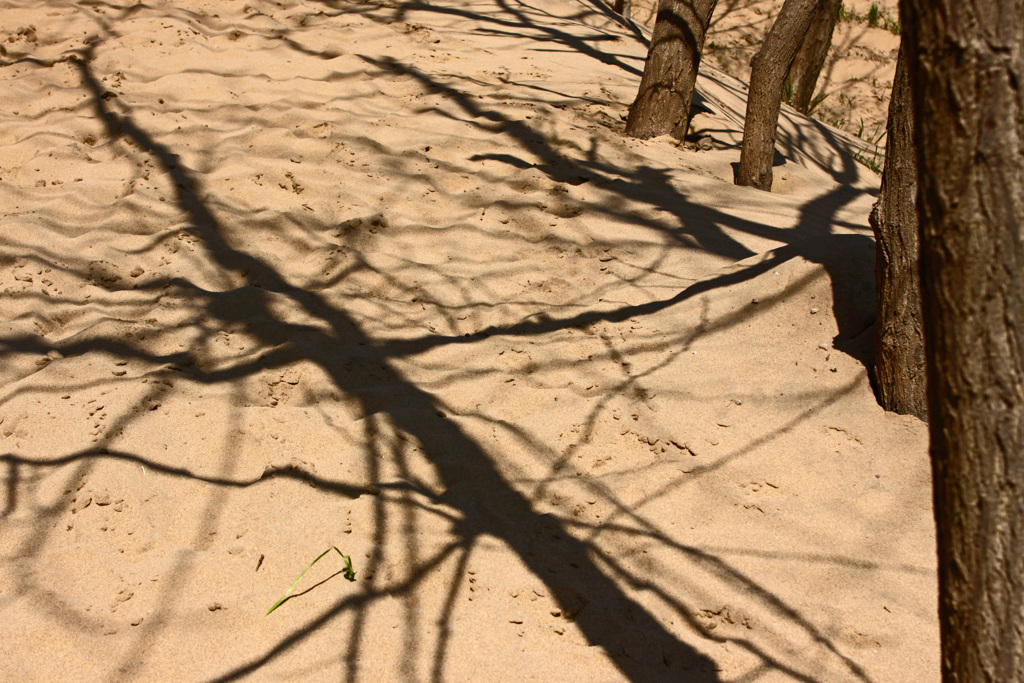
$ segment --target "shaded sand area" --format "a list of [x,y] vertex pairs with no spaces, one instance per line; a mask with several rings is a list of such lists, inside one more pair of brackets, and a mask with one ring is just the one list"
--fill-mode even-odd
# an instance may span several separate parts
[[[597,4],[564,0],[382,3],[153,1],[136,4],[1,2],[0,242],[0,676],[3,680],[602,681],[938,681],[936,587],[926,430],[921,422],[881,411],[866,378],[873,331],[873,244],[866,221],[878,179],[848,155],[857,140],[786,111],[773,195],[731,185],[745,88],[709,66],[699,84],[698,137],[711,136],[711,150],[620,136],[646,52],[644,34]],[[276,613],[262,615],[314,557],[333,544],[351,556],[358,576],[348,583],[336,554],[316,564]]]

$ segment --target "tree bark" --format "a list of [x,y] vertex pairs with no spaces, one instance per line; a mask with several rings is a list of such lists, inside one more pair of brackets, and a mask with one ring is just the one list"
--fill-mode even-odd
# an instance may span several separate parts
[[789,70],[790,82],[790,94],[789,103],[799,111],[806,113],[810,110],[817,82],[832,42],[832,38],[841,0],[819,0],[809,28]]
[[637,97],[630,109],[626,124],[626,134],[638,138],[647,138],[669,133],[679,139],[684,139],[688,131],[693,91],[698,73],[706,31],[718,0],[661,0],[650,47]]
[[916,416],[927,421],[926,374],[918,260],[919,249],[917,209],[917,169],[913,137],[913,115],[909,79],[902,47],[897,62],[889,109],[885,160],[879,198],[869,216],[877,244],[876,277],[878,297],[878,319],[874,378],[880,404],[885,410]]
[[919,177],[920,258],[939,563],[939,609],[944,680],[970,682],[1021,681],[1024,677],[1024,89],[1024,0],[903,0],[901,16],[915,111]]
[[776,133],[785,78],[811,22],[818,0],[786,0],[762,47],[752,60],[752,69],[740,161],[735,184],[770,191],[773,177],[772,166]]

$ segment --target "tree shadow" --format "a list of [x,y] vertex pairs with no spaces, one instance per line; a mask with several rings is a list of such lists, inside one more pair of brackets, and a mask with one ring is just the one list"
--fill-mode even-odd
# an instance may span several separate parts
[[[420,265],[461,292],[458,304],[415,284],[400,262],[386,270],[370,258],[375,240],[394,239],[384,215],[343,216],[341,222],[294,216],[267,219],[284,246],[320,239],[335,245],[337,261],[310,277],[299,277],[257,253],[222,216],[235,206],[212,190],[201,169],[187,163],[122,98],[110,97],[95,57],[104,44],[98,40],[64,59],[76,69],[94,118],[102,123],[109,144],[130,160],[152,159],[154,172],[166,177],[178,228],[150,239],[126,241],[125,248],[145,252],[175,246],[208,277],[154,277],[138,282],[109,280],[85,258],[64,268],[101,288],[94,305],[113,317],[134,318],[154,302],[183,302],[176,329],[147,332],[157,337],[190,330],[186,348],[170,351],[113,327],[54,344],[30,332],[3,335],[4,354],[32,359],[56,350],[65,356],[97,356],[158,368],[134,402],[157,407],[180,377],[201,386],[235,386],[258,375],[304,363],[322,373],[361,417],[361,456],[367,482],[320,477],[301,467],[274,466],[257,477],[240,476],[230,443],[219,460],[189,468],[114,447],[112,438],[152,413],[123,410],[92,446],[61,457],[30,457],[12,450],[0,457],[6,468],[3,519],[26,509],[33,472],[60,469],[70,489],[99,462],[130,464],[203,486],[210,493],[191,544],[199,549],[223,517],[228,493],[288,480],[338,498],[372,497],[372,553],[360,570],[366,577],[360,593],[338,600],[244,661],[224,666],[215,680],[234,680],[260,671],[344,616],[351,619],[343,654],[349,680],[359,677],[372,611],[386,598],[400,598],[407,621],[400,656],[411,663],[423,648],[422,626],[436,622],[440,631],[433,646],[431,679],[444,679],[457,601],[469,588],[469,558],[484,538],[499,539],[543,586],[590,646],[602,649],[622,676],[633,681],[721,681],[714,662],[663,622],[666,612],[710,642],[733,642],[768,670],[811,681],[795,657],[773,653],[753,638],[720,636],[700,621],[673,582],[685,580],[673,562],[716,576],[722,585],[752,597],[860,679],[868,677],[822,630],[792,606],[714,552],[679,543],[643,513],[644,505],[690,484],[708,470],[691,470],[638,502],[627,502],[608,484],[582,481],[613,510],[601,525],[568,513],[541,512],[543,496],[565,483],[569,461],[616,395],[632,391],[643,397],[644,374],[675,361],[701,337],[738,326],[801,291],[804,281],[750,308],[673,333],[667,340],[639,339],[631,351],[663,356],[650,369],[633,371],[611,343],[601,354],[623,368],[586,415],[579,435],[560,451],[512,420],[454,410],[427,383],[410,379],[401,364],[439,350],[478,346],[496,338],[549,344],[549,336],[642,318],[752,279],[797,256],[824,266],[832,279],[839,332],[835,345],[855,350],[871,319],[858,288],[871,286],[866,236],[831,234],[838,213],[858,192],[843,185],[803,206],[797,226],[776,228],[695,201],[663,170],[644,165],[627,170],[605,160],[596,143],[578,157],[567,154],[539,128],[488,107],[443,77],[394,58],[360,56],[365,72],[336,73],[335,78],[398,78],[444,99],[455,108],[423,108],[516,142],[523,155],[486,153],[448,164],[449,174],[477,172],[484,162],[537,173],[553,183],[600,186],[608,196],[656,207],[671,223],[631,214],[615,201],[587,203],[587,214],[641,226],[665,238],[662,254],[622,275],[622,282],[641,292],[650,273],[662,275],[673,250],[693,250],[738,262],[756,255],[746,237],[781,244],[758,262],[693,283],[678,282],[674,292],[639,303],[602,302],[598,286],[558,304],[522,297],[495,319],[487,314],[497,296],[478,295],[516,271],[516,261],[496,259],[485,281],[467,282],[439,267]],[[543,24],[544,13],[523,3],[500,3],[495,15],[411,2],[391,11],[361,10],[377,18],[426,11],[485,21],[636,73],[625,57],[603,53],[591,41]],[[155,617],[124,654],[112,677],[127,679],[147,660],[193,561],[182,556],[164,582]],[[546,474],[527,494],[477,436],[476,422],[502,430],[543,462]],[[30,561],[52,542],[54,524],[73,502],[65,499],[32,513],[34,529],[14,554]],[[717,468],[786,433],[856,388],[855,381],[840,391],[807,397],[813,408],[717,461]],[[664,557],[643,575],[631,557],[618,557],[603,549],[641,543],[659,547]],[[427,515],[443,519],[453,540],[429,551],[418,548],[418,527]],[[452,577],[440,609],[429,615],[419,590],[430,576],[445,571]],[[496,368],[443,366],[437,388],[453,386],[466,377],[499,376]],[[204,355],[227,328],[251,340],[246,350]],[[4,395],[4,403],[35,393],[55,392],[60,384],[40,377]],[[409,567],[400,580],[386,580],[387,553],[396,542]],[[304,46],[300,38],[281,35],[280,40],[299,53],[329,62],[336,55]],[[437,481],[424,482],[413,461],[427,461]],[[603,248],[551,239],[553,249]],[[385,293],[368,293],[359,278],[372,277]],[[377,322],[349,309],[373,305]],[[515,182],[499,171],[487,183]],[[56,253],[36,255],[55,264],[64,257]],[[63,619],[72,611],[54,604],[52,611]],[[236,113],[243,121],[260,122],[252,112]],[[433,312],[419,319],[413,303]],[[27,580],[21,590],[41,593]],[[439,331],[421,332],[440,319]],[[416,177],[398,165],[390,171]]]

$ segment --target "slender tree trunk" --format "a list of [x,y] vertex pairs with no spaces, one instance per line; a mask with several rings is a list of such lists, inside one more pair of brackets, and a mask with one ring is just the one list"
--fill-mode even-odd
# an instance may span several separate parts
[[772,170],[776,133],[785,78],[811,22],[818,0],[786,0],[762,47],[752,60],[752,69],[740,161],[735,184],[770,191],[773,177]]
[[632,0],[614,0],[613,6],[613,10],[628,19],[631,14]]
[[904,54],[901,47],[893,84],[888,117],[886,151],[880,196],[869,216],[877,244],[876,276],[878,299],[878,325],[874,377],[880,403],[885,410],[914,415],[927,421],[927,402],[925,372],[925,358],[918,263],[917,170],[913,137],[913,115],[910,87]]
[[685,138],[689,125],[691,102],[702,53],[706,31],[718,0],[661,0],[650,47],[637,97],[630,109],[626,124],[626,134],[638,138],[647,138],[670,133],[679,140]]
[[832,38],[841,0],[819,0],[809,28],[789,70],[790,82],[790,94],[789,103],[801,112],[807,113],[811,107],[817,82],[832,42]]
[[940,583],[939,609],[944,680],[975,683],[1024,681],[1024,0],[904,0],[901,14],[915,112],[920,192],[921,273]]

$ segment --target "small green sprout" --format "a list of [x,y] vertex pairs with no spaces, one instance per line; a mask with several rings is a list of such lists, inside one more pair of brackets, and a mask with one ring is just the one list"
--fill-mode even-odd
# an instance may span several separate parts
[[327,555],[332,549],[342,557],[344,564],[344,575],[347,580],[351,581],[355,581],[355,572],[353,568],[350,556],[342,554],[336,546],[332,546],[326,550],[310,563],[297,578],[288,588],[280,599],[269,608],[265,614],[266,617],[275,610],[288,599],[292,591],[305,574],[321,559]]
[[867,16],[869,27],[878,27],[880,22],[881,13],[880,9],[876,3],[872,3]]

